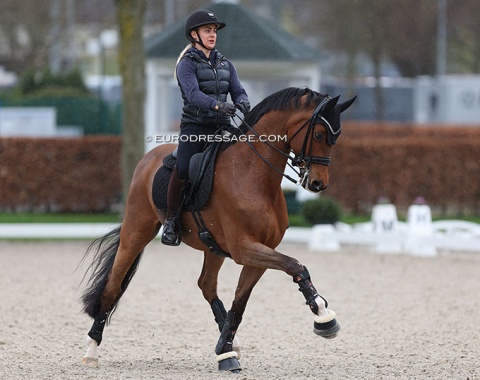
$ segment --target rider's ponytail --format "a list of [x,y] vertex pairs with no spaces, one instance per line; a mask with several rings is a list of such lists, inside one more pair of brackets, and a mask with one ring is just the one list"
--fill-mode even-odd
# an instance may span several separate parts
[[177,60],[176,62],[174,74],[174,79],[177,80],[177,67],[179,63],[185,54],[188,50],[189,49],[193,46],[194,46],[192,42],[185,47],[179,55]]

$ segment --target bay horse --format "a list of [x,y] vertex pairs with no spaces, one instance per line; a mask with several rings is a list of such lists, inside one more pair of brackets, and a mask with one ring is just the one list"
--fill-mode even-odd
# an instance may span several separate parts
[[[285,198],[282,191],[281,184],[287,162],[298,168],[299,182],[305,188],[313,192],[319,192],[327,188],[329,181],[328,170],[331,149],[341,132],[340,114],[353,103],[355,97],[338,104],[339,96],[333,97],[305,88],[287,88],[267,97],[248,113],[240,126],[248,140],[238,142],[221,151],[215,164],[215,174],[210,198],[201,213],[219,247],[242,267],[233,301],[228,313],[217,293],[217,279],[225,257],[211,252],[202,242],[197,234],[198,228],[191,213],[183,212],[180,217],[183,233],[183,242],[193,248],[204,252],[204,259],[198,285],[205,299],[211,307],[221,335],[215,349],[219,370],[237,372],[241,370],[235,336],[253,288],[268,268],[285,272],[297,284],[313,314],[315,333],[325,338],[334,338],[340,328],[334,311],[327,308],[327,302],[317,291],[313,285],[307,268],[296,260],[275,250],[280,243],[289,224]],[[149,151],[139,162],[133,175],[126,202],[124,216],[121,226],[92,242],[84,257],[93,250],[95,255],[83,278],[90,277],[82,295],[83,311],[95,320],[87,336],[87,351],[82,361],[87,366],[98,366],[98,347],[102,341],[104,327],[108,323],[137,268],[145,246],[157,236],[166,215],[154,205],[151,191],[155,174],[163,164],[163,159],[176,148],[176,144],[162,144]],[[264,138],[260,136],[284,136],[278,139]]]

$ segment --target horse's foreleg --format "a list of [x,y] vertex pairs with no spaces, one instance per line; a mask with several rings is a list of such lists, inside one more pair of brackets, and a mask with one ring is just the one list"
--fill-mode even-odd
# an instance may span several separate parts
[[325,338],[330,339],[335,338],[340,328],[340,327],[335,318],[336,314],[333,310],[327,308],[328,304],[324,297],[319,295],[317,291],[311,282],[310,275],[306,267],[305,266],[303,271],[293,276],[293,281],[299,285],[299,289],[306,299],[306,303],[310,308],[314,316],[314,333]]
[[236,347],[236,336],[237,330],[240,324],[249,298],[254,287],[265,271],[265,269],[250,267],[244,267],[241,273],[231,310],[227,313],[227,317],[224,325],[221,331],[220,337],[217,343],[215,351],[217,355],[217,360],[219,364],[219,370],[237,372],[241,370],[239,360],[239,351]]
[[247,265],[267,269],[275,269],[280,270],[292,276],[294,282],[298,284],[300,289],[306,300],[306,303],[314,315],[314,333],[328,339],[335,337],[340,329],[340,327],[335,318],[335,311],[327,309],[328,303],[317,291],[313,285],[308,270],[295,259],[280,253],[258,242],[244,243],[243,249],[239,250],[239,254],[233,257],[236,262],[242,265]]

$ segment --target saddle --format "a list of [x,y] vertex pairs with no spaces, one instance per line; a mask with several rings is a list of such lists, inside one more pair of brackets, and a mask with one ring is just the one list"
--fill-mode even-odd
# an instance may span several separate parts
[[[219,154],[237,141],[226,141],[220,138],[219,141],[215,140],[202,152],[194,154],[190,159],[189,168],[189,178],[187,186],[185,199],[182,206],[182,211],[190,211],[198,228],[198,235],[201,241],[209,248],[211,252],[224,257],[232,257],[229,253],[223,251],[213,238],[204,221],[201,212],[206,206],[211,192],[215,174],[214,170],[216,158]],[[169,183],[176,161],[175,152],[166,156],[163,161],[163,165],[158,169],[154,177],[152,189],[152,196],[155,206],[160,210],[167,211],[167,196]],[[238,135],[243,133],[234,127],[221,129],[216,133],[221,134],[225,131],[233,135]]]
[[[211,192],[214,176],[214,167],[217,156],[222,147],[222,142],[213,142],[202,152],[194,154],[190,160],[189,169],[189,178],[186,191],[186,197],[182,207],[182,211],[201,211],[206,205]],[[166,156],[163,161],[163,164],[157,171],[154,178],[152,190],[152,195],[155,206],[160,210],[167,211],[167,196],[169,183],[176,160],[176,151]]]

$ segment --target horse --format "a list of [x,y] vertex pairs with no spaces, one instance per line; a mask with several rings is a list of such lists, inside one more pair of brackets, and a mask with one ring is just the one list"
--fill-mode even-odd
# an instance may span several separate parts
[[[198,281],[198,286],[213,312],[220,334],[215,350],[219,371],[239,372],[242,368],[239,361],[239,350],[235,336],[253,289],[267,269],[279,270],[289,275],[298,286],[313,314],[315,334],[328,339],[334,338],[340,329],[335,313],[313,285],[307,268],[295,259],[276,250],[289,224],[285,198],[281,186],[283,176],[295,180],[284,173],[287,163],[297,171],[299,185],[314,193],[324,191],[329,183],[328,167],[330,163],[330,152],[341,132],[340,116],[354,101],[356,97],[339,104],[339,96],[333,97],[305,88],[290,87],[277,92],[267,97],[242,118],[237,125],[245,139],[233,143],[220,152],[215,163],[215,172],[210,198],[201,212],[203,220],[208,221],[211,234],[225,255],[214,254],[200,239],[193,213],[182,212],[180,218],[183,234],[183,242],[192,248],[204,252],[203,265]],[[119,227],[92,242],[83,259],[91,252],[95,253],[82,281],[88,278],[82,295],[83,311],[94,320],[87,337],[87,351],[82,360],[84,366],[98,366],[98,348],[102,341],[104,330],[137,269],[146,245],[158,235],[166,213],[156,207],[152,198],[152,188],[155,174],[162,165],[165,157],[173,152],[177,144],[161,144],[146,153],[136,166],[126,200],[123,221]],[[231,307],[227,312],[217,293],[218,274],[227,255],[242,267]]]

